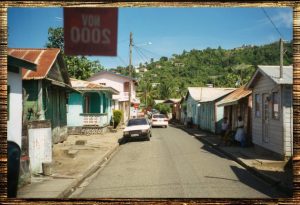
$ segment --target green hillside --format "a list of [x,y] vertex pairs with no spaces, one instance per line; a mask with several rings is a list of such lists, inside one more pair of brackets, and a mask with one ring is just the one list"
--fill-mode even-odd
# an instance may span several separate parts
[[[148,95],[147,104],[152,101],[151,99],[157,99],[178,98],[184,95],[188,86],[205,86],[208,84],[212,84],[216,87],[238,87],[248,82],[258,65],[279,65],[280,57],[279,41],[274,43],[260,46],[252,46],[248,45],[233,49],[227,50],[220,47],[216,49],[208,48],[201,50],[194,49],[190,51],[185,51],[181,54],[173,54],[172,58],[162,57],[157,61],[153,61],[140,66],[147,68],[147,72],[143,73],[143,75],[137,74],[140,80],[139,93],[143,102],[145,102],[145,95]],[[292,42],[284,43],[284,48],[285,52],[284,57],[284,65],[292,65]],[[153,83],[156,83],[157,87],[150,88]]]

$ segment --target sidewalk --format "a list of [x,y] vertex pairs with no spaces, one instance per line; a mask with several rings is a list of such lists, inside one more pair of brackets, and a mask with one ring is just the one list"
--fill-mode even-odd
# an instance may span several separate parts
[[122,137],[122,128],[115,133],[108,132],[104,134],[92,135],[70,135],[65,142],[53,145],[53,164],[50,176],[38,175],[40,176],[33,176],[31,180],[31,184],[26,185],[18,190],[17,198],[63,198],[68,196],[76,186],[80,183],[87,177],[96,171],[109,157],[119,146],[118,139]]
[[219,136],[206,132],[199,130],[200,129],[187,128],[183,125],[176,123],[172,123],[174,126],[183,130],[194,136],[199,140],[206,144],[208,144],[228,157],[232,159],[244,167],[255,175],[261,178],[271,185],[276,186],[282,191],[288,195],[292,195],[292,186],[293,176],[291,163],[285,161],[277,160],[267,152],[263,152],[252,147],[241,147],[237,145],[227,146],[222,145],[218,145],[220,141]]

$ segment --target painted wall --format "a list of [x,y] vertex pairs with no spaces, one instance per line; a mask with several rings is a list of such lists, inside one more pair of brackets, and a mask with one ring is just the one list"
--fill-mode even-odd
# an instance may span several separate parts
[[79,114],[83,112],[82,103],[83,98],[81,94],[73,92],[69,94],[68,106],[67,119],[67,126],[78,126],[82,124],[83,120],[83,116],[79,116],[81,115]]
[[190,95],[188,95],[187,102],[187,115],[186,117],[188,118],[192,117],[193,123],[194,125],[198,125],[199,123],[198,106],[198,102],[193,99]]
[[[292,140],[291,127],[290,123],[291,121],[291,109],[292,103],[291,90],[287,97],[283,97],[285,96],[280,85],[275,84],[272,80],[264,76],[258,80],[253,89],[252,100],[253,107],[252,112],[252,135],[253,143],[260,146],[279,154],[279,155],[283,156],[292,152],[286,152],[287,147],[284,147],[284,143],[289,144],[289,149],[291,149],[290,141]],[[263,109],[262,108],[263,104],[262,95],[265,93],[272,97],[272,92],[278,91],[280,98],[280,103],[279,107],[280,111],[280,115],[279,119],[273,119],[272,114],[272,103],[269,103],[268,109],[269,121],[267,127],[269,140],[267,142],[263,140],[263,126],[262,113]],[[260,116],[255,116],[255,95],[259,93],[260,99]]]
[[7,83],[10,87],[9,102],[9,114],[7,124],[7,139],[16,142],[22,149],[22,143],[21,145],[22,137],[22,85],[22,81],[21,72],[18,73],[8,72],[8,76]]
[[[91,111],[99,111],[97,112],[92,112],[91,115],[96,114],[104,114],[100,116],[100,122],[99,126],[105,126],[109,124],[112,115],[111,98],[111,94],[107,93],[100,92],[99,94],[97,93],[90,93],[92,97],[90,103],[91,101]],[[68,127],[72,127],[83,126],[84,124],[84,120],[83,111],[84,101],[83,103],[84,98],[81,94],[73,92],[69,94],[68,110],[67,117],[67,123]],[[96,103],[99,107],[97,108],[93,102],[97,102]],[[98,97],[98,99],[94,98]]]
[[285,156],[292,156],[293,154],[293,112],[292,99],[293,101],[292,94],[292,85],[284,85],[282,88],[282,100],[283,108],[282,106],[283,120],[283,124],[284,144],[284,148]]

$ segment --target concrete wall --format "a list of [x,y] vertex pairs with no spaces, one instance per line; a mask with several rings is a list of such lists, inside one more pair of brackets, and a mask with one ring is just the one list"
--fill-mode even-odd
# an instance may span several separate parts
[[22,101],[22,81],[21,72],[18,73],[8,72],[8,76],[7,83],[10,87],[9,101],[9,114],[7,124],[7,138],[8,140],[16,142],[21,148],[22,146],[21,142],[22,140],[22,106],[23,108]]

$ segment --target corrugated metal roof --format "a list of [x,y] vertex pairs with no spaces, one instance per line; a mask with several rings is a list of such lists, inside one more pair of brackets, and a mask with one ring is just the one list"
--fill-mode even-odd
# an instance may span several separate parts
[[217,106],[223,106],[235,104],[237,103],[237,101],[245,97],[246,97],[252,93],[252,91],[248,89],[245,88],[245,86],[243,86],[239,88],[234,91],[217,103]]
[[188,92],[195,101],[202,102],[208,102],[216,100],[221,97],[234,91],[236,89],[234,88],[219,88],[201,87],[188,87]]
[[87,80],[91,80],[97,76],[104,74],[109,74],[118,76],[124,78],[131,80],[135,82],[137,82],[137,79],[127,76],[120,74],[115,73],[111,71],[106,70],[102,70],[102,71],[95,73],[94,75],[87,79]]
[[82,80],[74,79],[75,78],[70,78],[71,84],[73,88],[80,91],[87,90],[95,90],[108,91],[113,93],[114,94],[119,94],[119,92],[113,88],[111,87],[105,86],[98,84]]
[[41,49],[31,48],[8,48],[8,55],[28,61],[32,62],[36,64],[37,64],[37,70],[33,71],[22,69],[22,77],[24,80],[37,79],[44,79],[47,75],[50,69],[55,61],[57,57],[60,52],[60,49],[56,48],[45,48]]
[[283,75],[281,79],[280,78],[280,66],[277,65],[273,66],[267,66],[259,65],[258,68],[250,80],[246,87],[249,88],[253,87],[253,83],[254,83],[257,76],[261,74],[268,77],[272,80],[277,84],[293,84],[293,66],[283,66]]

